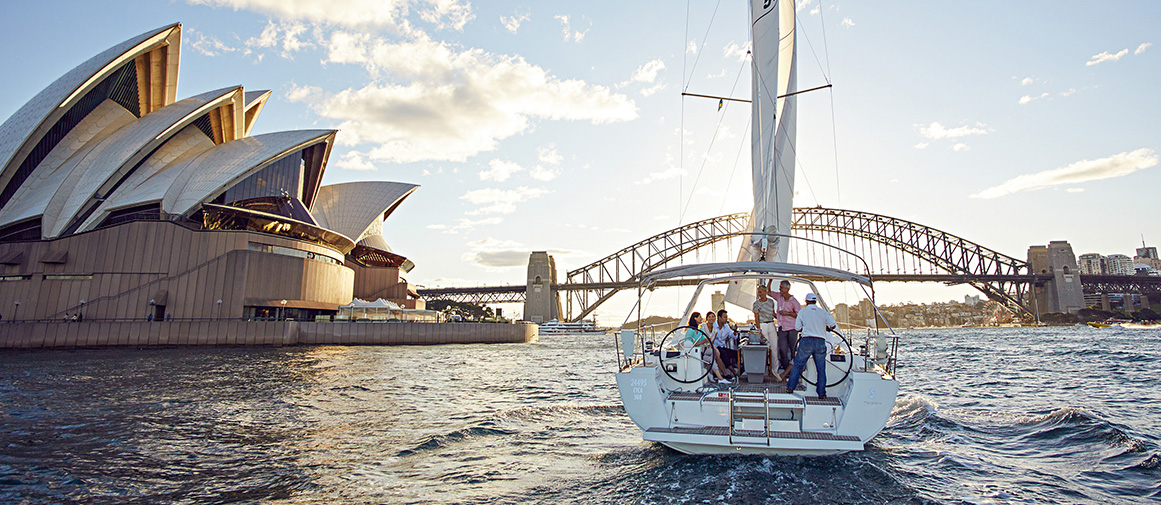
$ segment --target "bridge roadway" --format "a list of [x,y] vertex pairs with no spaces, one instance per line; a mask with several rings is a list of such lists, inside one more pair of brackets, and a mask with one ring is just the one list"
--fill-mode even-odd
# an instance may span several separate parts
[[[436,288],[418,289],[420,297],[431,300],[441,299],[474,303],[524,303],[527,285],[500,285],[496,286]],[[1038,283],[1051,280],[1053,275],[976,275],[954,274],[880,274],[871,277],[876,282],[935,282],[950,285],[986,282]],[[1161,277],[1101,275],[1080,275],[1084,293],[1137,292],[1143,290],[1150,293],[1161,293]],[[610,289],[623,290],[637,288],[637,282],[604,282],[600,283],[564,283],[552,285],[552,289],[558,292]],[[696,285],[706,279],[702,278],[664,280],[657,283],[657,287],[683,286]]]
[[[433,288],[418,289],[418,294],[428,300],[443,299],[461,302],[484,303],[519,303],[525,301],[526,285],[500,285],[495,286]],[[883,274],[871,277],[876,282],[937,282],[951,285],[975,282],[1011,282],[1030,283],[1051,280],[1052,275],[973,275],[951,274]],[[598,283],[564,283],[552,285],[553,290],[559,292],[610,289],[623,290],[637,288],[637,282],[600,282]],[[1082,283],[1086,284],[1106,283],[1139,279],[1135,278],[1120,279],[1124,276],[1081,276]],[[657,283],[658,287],[682,286],[697,285],[706,278],[689,278],[662,281]],[[1161,278],[1157,279],[1158,288],[1161,289]]]

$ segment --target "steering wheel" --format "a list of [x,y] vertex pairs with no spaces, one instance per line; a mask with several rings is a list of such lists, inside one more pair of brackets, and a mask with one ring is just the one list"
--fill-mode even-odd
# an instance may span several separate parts
[[[710,373],[712,366],[706,366],[702,358],[707,347],[712,347],[712,343],[707,334],[700,329],[689,325],[675,327],[664,336],[659,343],[658,350],[663,372],[671,379],[677,382],[686,384],[700,382]],[[669,363],[675,363],[679,360],[684,360],[688,369],[691,361],[695,361],[703,368],[703,372],[695,380],[682,380],[674,376],[665,365]],[[666,342],[681,329],[692,329],[696,331],[696,337],[688,337],[683,334],[676,341],[676,348],[680,355],[670,358],[666,357]],[[695,349],[700,351],[695,354]]]
[[[842,376],[838,379],[832,382],[828,382],[825,387],[829,388],[838,385],[848,377],[853,367],[854,358],[851,349],[851,345],[844,335],[835,329],[830,331],[840,338],[840,346],[845,348],[843,356],[845,356],[845,367],[842,365],[830,360],[831,349],[828,349],[826,363],[828,376],[837,375],[837,372],[841,372]],[[816,383],[806,378],[805,369],[801,379],[813,387]]]

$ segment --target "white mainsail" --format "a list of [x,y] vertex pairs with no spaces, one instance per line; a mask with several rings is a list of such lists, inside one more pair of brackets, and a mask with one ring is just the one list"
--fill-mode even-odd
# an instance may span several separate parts
[[[754,204],[747,231],[790,235],[792,222],[795,165],[796,97],[787,95],[796,91],[796,54],[795,5],[793,0],[751,0],[752,62],[752,169]],[[788,241],[779,237],[754,237],[743,242],[737,261],[787,261]],[[727,292],[726,300],[748,308],[755,296],[755,285],[732,284]]]

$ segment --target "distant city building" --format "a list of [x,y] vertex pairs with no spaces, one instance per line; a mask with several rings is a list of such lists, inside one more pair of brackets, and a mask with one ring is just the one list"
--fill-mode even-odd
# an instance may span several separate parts
[[1150,265],[1142,263],[1135,263],[1134,266],[1135,275],[1142,275],[1157,276],[1161,274],[1157,269]]
[[965,295],[964,305],[974,306],[980,303],[980,295]]
[[1135,271],[1133,267],[1133,261],[1127,255],[1119,254],[1111,254],[1107,258],[1108,275],[1134,275]]
[[1078,268],[1082,275],[1104,275],[1108,273],[1107,258],[1099,253],[1087,253],[1078,256]]
[[1156,247],[1148,247],[1144,246],[1136,249],[1136,255],[1138,258],[1142,258],[1159,259],[1158,252]]

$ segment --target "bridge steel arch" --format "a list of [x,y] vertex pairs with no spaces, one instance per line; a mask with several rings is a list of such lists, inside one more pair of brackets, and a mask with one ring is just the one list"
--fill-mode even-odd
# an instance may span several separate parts
[[[592,289],[569,290],[566,311],[574,321],[582,319],[623,288],[609,285],[634,283],[644,275],[654,270],[667,267],[670,263],[695,250],[727,239],[731,235],[745,232],[750,212],[726,215],[690,223],[650,237],[622,249],[590,264],[567,272],[566,279],[569,284],[594,285],[603,286]],[[574,301],[582,311],[576,316],[571,316]]]
[[[1027,262],[1004,254],[950,233],[914,222],[874,213],[850,210],[813,207],[809,208],[796,208],[792,227],[796,234],[818,239],[848,237],[865,241],[863,248],[869,243],[881,246],[889,253],[896,251],[913,259],[911,265],[907,265],[906,257],[894,263],[895,274],[920,274],[925,266],[929,273],[943,273],[968,276],[968,283],[994,300],[1031,315],[1025,304],[1029,278],[1033,275]],[[878,266],[881,274],[890,274],[891,263],[882,261],[882,255],[870,254],[872,270]],[[857,244],[853,250],[860,250]]]
[[[877,273],[890,277],[907,274],[945,274],[964,276],[968,283],[994,300],[1000,301],[1012,308],[1031,315],[1024,303],[1032,274],[1026,262],[932,227],[884,215],[851,210],[812,207],[794,209],[792,233],[796,236],[831,244],[867,257],[873,276]],[[567,283],[576,286],[595,286],[590,289],[567,289],[568,313],[573,320],[582,319],[615,294],[655,269],[668,267],[690,252],[729,238],[721,235],[745,233],[750,213],[737,213],[690,223],[635,243],[590,264],[568,272]],[[828,264],[828,257],[807,246],[790,249],[791,261],[850,269],[850,265]],[[574,305],[581,311],[573,316]]]

